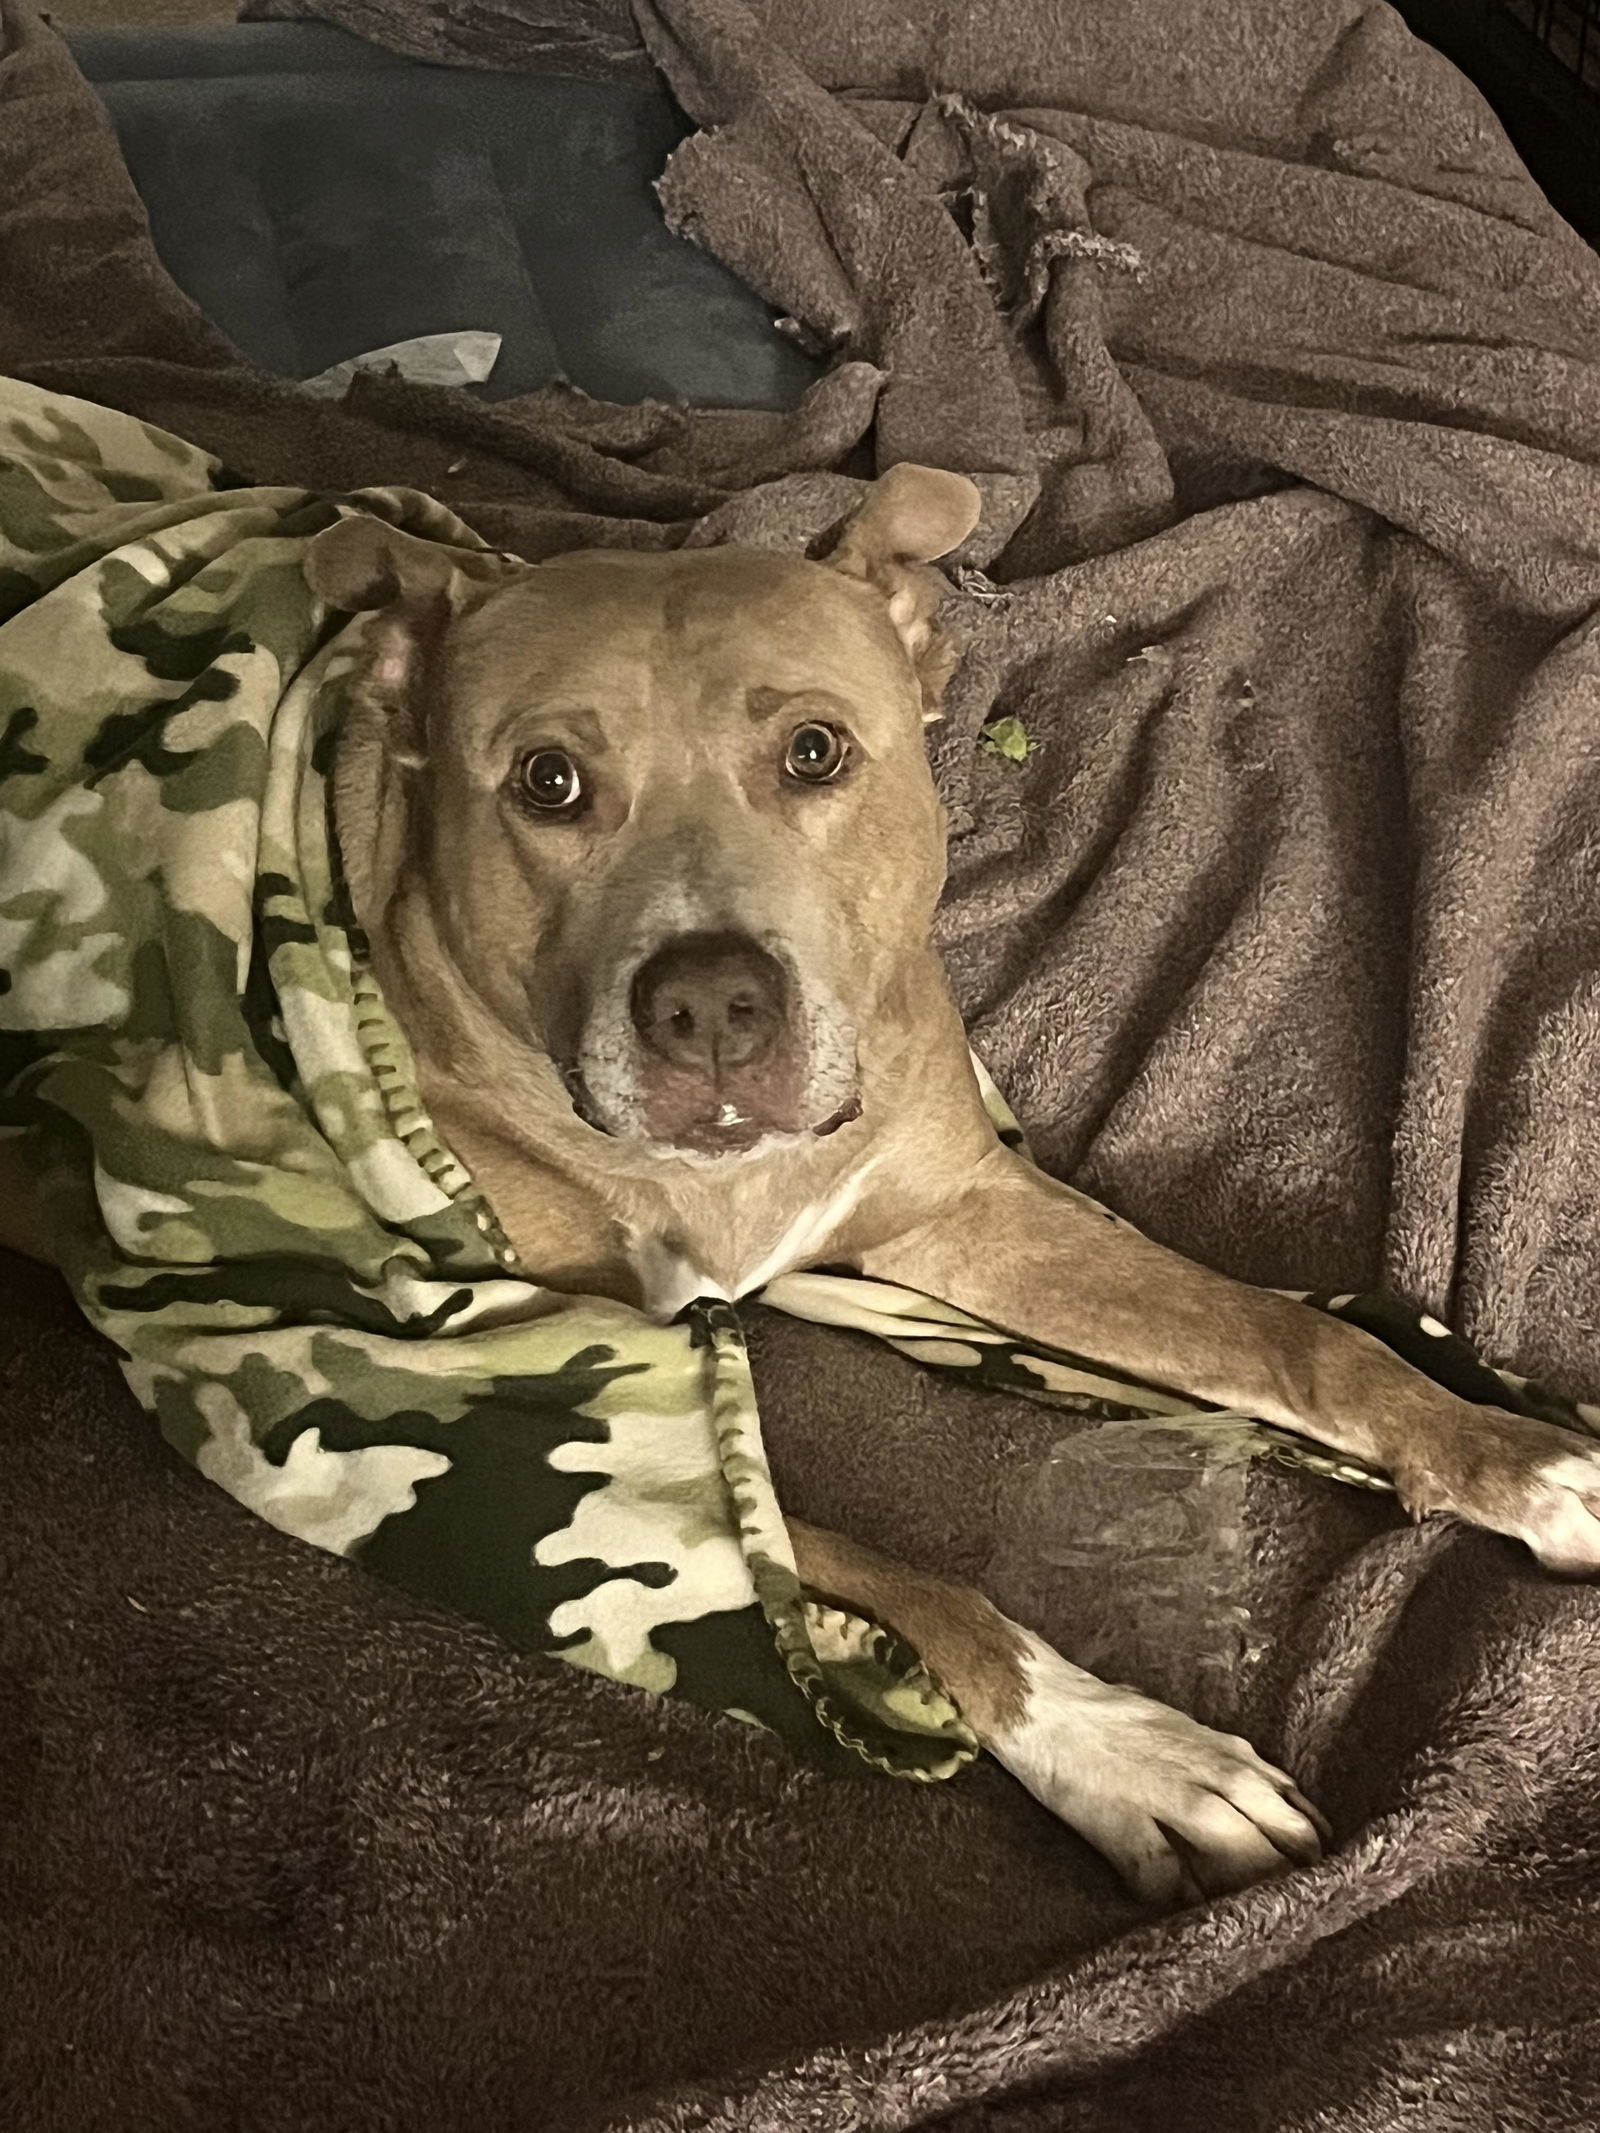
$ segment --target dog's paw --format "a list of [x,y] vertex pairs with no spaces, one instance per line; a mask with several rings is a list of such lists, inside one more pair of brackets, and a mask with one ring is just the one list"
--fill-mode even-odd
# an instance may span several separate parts
[[1320,1856],[1328,1826],[1285,1773],[1264,1761],[1242,1738],[1219,1734],[1130,1688],[1109,1685],[1069,1663],[1030,1634],[1025,1669],[1030,1695],[1021,1721],[985,1740],[984,1745],[1032,1794],[1104,1855],[1139,1898],[1166,1907],[1235,1890]]
[[1396,1468],[1393,1478],[1400,1501],[1416,1520],[1443,1511],[1523,1541],[1546,1568],[1563,1576],[1600,1577],[1600,1447],[1558,1426],[1459,1401],[1449,1423]]

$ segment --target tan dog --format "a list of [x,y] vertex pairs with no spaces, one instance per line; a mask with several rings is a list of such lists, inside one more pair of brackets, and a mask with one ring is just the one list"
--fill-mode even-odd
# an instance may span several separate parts
[[[804,1265],[840,1264],[938,1296],[1016,1333],[1289,1428],[1386,1469],[1413,1511],[1447,1510],[1523,1540],[1553,1569],[1600,1570],[1600,1460],[1560,1430],[1456,1399],[1353,1326],[1189,1265],[1000,1145],[982,1107],[959,1018],[929,938],[944,871],[943,822],[921,739],[951,662],[932,620],[944,583],[926,564],[962,542],[978,518],[978,492],[961,477],[903,465],[878,483],[825,564],[741,549],[567,555],[535,567],[455,555],[362,516],[320,535],[307,564],[314,589],[336,608],[374,611],[372,673],[341,743],[334,784],[342,855],[381,986],[414,1048],[424,1095],[445,1140],[474,1173],[524,1263],[553,1285],[620,1298],[664,1318],[707,1291],[737,1297]],[[1288,1778],[1236,1740],[1075,1668],[980,1597],[892,1564],[838,1536],[790,1525],[802,1579],[899,1630],[945,1679],[986,1748],[1152,1900],[1236,1887],[1319,1851],[1321,1820]]]
[[[978,518],[978,492],[960,477],[903,465],[878,482],[826,564],[733,548],[646,555],[596,551],[468,578],[438,550],[368,519],[348,519],[319,538],[308,566],[315,589],[338,607],[381,609],[374,680],[337,765],[337,814],[354,896],[391,1007],[409,1033],[435,1120],[482,1186],[525,1262],[555,1283],[623,1298],[664,1317],[707,1289],[735,1297],[806,1264],[842,1264],[931,1293],[1013,1330],[1291,1428],[1385,1468],[1412,1509],[1446,1509],[1524,1540],[1555,1569],[1600,1569],[1600,1461],[1559,1430],[1459,1401],[1351,1326],[1187,1264],[1000,1146],[980,1104],[959,1019],[928,936],[944,873],[943,823],[921,740],[950,663],[932,620],[944,582],[925,565],[962,542]],[[982,1600],[886,1562],[836,1536],[791,1526],[801,1577],[899,1628],[945,1678],[988,1749],[1152,1898],[1238,1885],[1319,1848],[1315,1811],[1247,1746],[1073,1668]]]

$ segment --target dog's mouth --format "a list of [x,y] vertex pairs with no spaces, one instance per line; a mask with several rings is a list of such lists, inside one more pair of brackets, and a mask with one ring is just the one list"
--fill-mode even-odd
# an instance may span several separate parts
[[861,1116],[860,1094],[853,1092],[818,1123],[807,1124],[776,1116],[762,1106],[711,1090],[672,1120],[665,1131],[652,1130],[646,1118],[636,1126],[621,1127],[607,1118],[594,1098],[580,1066],[574,1064],[560,1070],[575,1115],[584,1125],[614,1140],[634,1140],[665,1151],[715,1157],[744,1155],[770,1140],[825,1139]]

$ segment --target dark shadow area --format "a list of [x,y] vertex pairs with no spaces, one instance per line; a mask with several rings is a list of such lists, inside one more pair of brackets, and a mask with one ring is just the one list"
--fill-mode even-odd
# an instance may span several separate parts
[[1591,244],[1600,245],[1600,0],[1396,0],[1399,12],[1416,35],[1425,39],[1470,77],[1494,109],[1525,164],[1554,206]]

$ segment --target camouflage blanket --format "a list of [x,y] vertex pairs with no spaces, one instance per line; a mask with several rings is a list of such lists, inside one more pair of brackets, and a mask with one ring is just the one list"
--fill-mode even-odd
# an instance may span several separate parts
[[[950,1703],[890,1636],[802,1598],[763,1452],[744,1345],[733,1313],[710,1298],[677,1325],[541,1289],[421,1110],[408,1049],[371,979],[339,874],[327,778],[347,680],[360,661],[360,622],[320,612],[301,571],[305,545],[342,507],[295,490],[239,487],[215,460],[135,420],[11,383],[0,402],[0,769],[0,952],[6,1131],[22,1135],[52,1222],[51,1243],[88,1317],[118,1345],[131,1386],[182,1455],[273,1524],[574,1663],[656,1690],[674,1689],[807,1739],[820,1729],[872,1762],[930,1778],[958,1768],[976,1748]],[[481,548],[464,524],[421,495],[396,489],[357,500],[424,535]]]
[[[925,1780],[958,1771],[977,1746],[951,1701],[892,1633],[802,1591],[769,1473],[741,1324],[727,1299],[703,1298],[669,1327],[619,1305],[542,1288],[421,1108],[409,1050],[374,984],[340,875],[327,780],[349,683],[361,664],[364,620],[320,611],[301,569],[307,541],[344,511],[371,511],[457,547],[484,545],[452,512],[411,489],[370,489],[337,502],[299,489],[241,486],[217,460],[136,419],[10,381],[0,394],[0,1131],[21,1139],[51,1224],[51,1244],[87,1317],[117,1345],[129,1383],[183,1457],[272,1524],[533,1648],[653,1691],[675,1691],[775,1730],[806,1752]],[[906,1353],[1102,1418],[1155,1417],[1381,1485],[1253,1423],[1128,1384],[1086,1359],[1039,1352],[932,1299],[849,1277],[801,1273],[769,1285],[764,1299],[799,1316],[874,1333]],[[1573,1420],[1547,1395],[1492,1378],[1452,1341],[1453,1368],[1484,1379],[1480,1392]],[[1440,1328],[1406,1314],[1374,1327],[1441,1367]],[[981,1068],[998,1132],[1017,1130]]]

